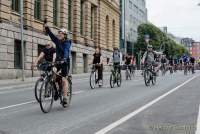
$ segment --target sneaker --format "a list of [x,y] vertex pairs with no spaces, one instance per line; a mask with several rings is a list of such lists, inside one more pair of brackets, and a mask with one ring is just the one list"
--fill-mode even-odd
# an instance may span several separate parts
[[63,98],[63,106],[66,107],[67,107],[68,102],[67,99],[68,98]]

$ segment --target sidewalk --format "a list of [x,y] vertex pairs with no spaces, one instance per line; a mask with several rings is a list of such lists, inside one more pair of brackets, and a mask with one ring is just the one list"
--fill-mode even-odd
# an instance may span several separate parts
[[[8,86],[13,86],[17,85],[15,86],[24,85],[30,85],[35,83],[35,81],[40,77],[31,77],[29,78],[25,78],[25,81],[23,81],[20,79],[12,79],[0,80],[0,89]],[[89,80],[90,73],[84,73],[80,74],[72,74],[72,78],[73,80],[80,79],[88,78]],[[140,70],[136,70],[136,74],[135,75],[136,77],[140,76],[141,72],[140,74],[141,71]],[[104,72],[104,76],[109,76],[110,74],[110,72]],[[124,73],[125,73],[125,71],[121,72]]]

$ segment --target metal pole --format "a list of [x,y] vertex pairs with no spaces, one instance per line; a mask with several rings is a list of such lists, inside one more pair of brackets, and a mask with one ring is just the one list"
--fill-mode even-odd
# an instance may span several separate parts
[[126,55],[127,53],[127,48],[126,35],[126,0],[124,0],[124,44],[125,50],[124,51]]
[[26,80],[25,79],[24,72],[24,42],[23,31],[24,33],[23,28],[23,0],[20,0],[20,9],[21,7],[20,13],[20,17],[21,23],[20,21],[21,25],[21,48],[22,60],[21,58],[22,62],[22,81]]

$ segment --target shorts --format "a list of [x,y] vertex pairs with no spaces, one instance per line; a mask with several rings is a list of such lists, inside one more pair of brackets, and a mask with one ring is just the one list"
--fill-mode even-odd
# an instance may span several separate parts
[[68,76],[70,68],[70,64],[68,63],[62,63],[64,64],[60,64],[56,66],[57,70],[60,71],[61,71],[61,76],[64,77]]

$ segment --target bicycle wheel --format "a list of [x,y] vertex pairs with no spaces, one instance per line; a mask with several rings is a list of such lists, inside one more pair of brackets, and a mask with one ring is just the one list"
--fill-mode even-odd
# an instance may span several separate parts
[[114,88],[115,80],[115,75],[113,71],[110,76],[110,87],[113,88]]
[[35,98],[39,104],[40,100],[39,98],[40,96],[40,90],[42,85],[44,81],[43,78],[39,78],[36,82],[34,91],[35,97]]
[[42,112],[47,113],[51,110],[53,104],[54,88],[53,84],[49,82],[44,82],[41,87],[40,92],[40,105]]
[[145,70],[144,73],[144,78],[145,84],[146,86],[150,86],[150,72],[147,70]]
[[117,73],[117,77],[116,75],[117,79],[117,86],[120,87],[121,85],[122,80],[121,73]]
[[92,71],[90,77],[90,85],[91,89],[94,89],[96,84],[96,75],[94,71]]

